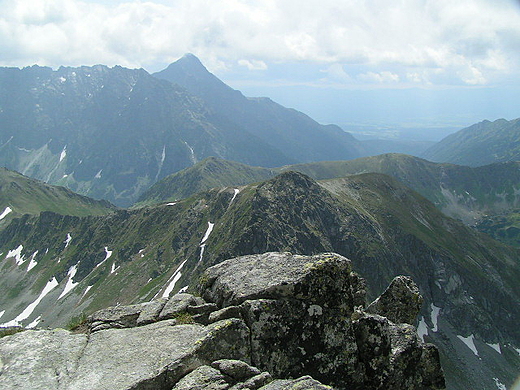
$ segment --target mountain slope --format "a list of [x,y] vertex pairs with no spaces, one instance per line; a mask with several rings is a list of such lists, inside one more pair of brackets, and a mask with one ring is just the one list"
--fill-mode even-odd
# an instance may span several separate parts
[[19,217],[24,214],[38,215],[44,211],[50,211],[64,215],[84,216],[91,215],[104,215],[114,211],[116,207],[105,201],[97,201],[87,197],[76,194],[66,188],[49,185],[34,179],[29,178],[18,173],[4,168],[0,168],[0,207],[3,217],[0,218],[0,229],[8,225],[13,218]]
[[99,65],[92,67],[68,68],[61,67],[57,70],[37,66],[21,69],[0,67],[0,164],[29,176],[54,184],[63,185],[81,194],[109,200],[121,206],[126,206],[134,202],[141,193],[157,180],[169,174],[192,165],[200,159],[213,155],[256,165],[285,164],[293,161],[282,152],[207,107],[202,100],[190,95],[186,90],[151,76],[143,70],[131,70],[117,66],[113,68]]
[[334,159],[349,159],[359,157],[365,153],[363,145],[351,135],[334,125],[325,126],[319,124],[304,114],[295,110],[286,108],[267,98],[247,98],[238,91],[232,89],[208,71],[195,56],[188,54],[161,71],[154,74],[155,77],[166,80],[181,86],[202,99],[210,107],[272,146],[283,151],[285,155],[297,162],[320,161]]
[[446,137],[438,143],[427,149],[421,156],[431,161],[448,162],[462,165],[475,166],[479,166],[497,162],[516,161],[520,161],[520,119],[508,121],[504,119],[499,119],[493,122],[487,121],[480,122]]
[[[241,185],[271,178],[273,174],[291,170],[300,172],[318,180],[337,178],[349,175],[369,172],[382,173],[394,177],[432,201],[442,211],[448,215],[471,225],[485,216],[491,214],[499,214],[520,206],[518,190],[520,179],[520,162],[511,162],[473,168],[448,164],[433,163],[416,157],[398,154],[387,154],[346,161],[317,162],[313,163],[291,165],[279,168],[267,169],[252,167],[219,159],[211,159],[211,164],[204,162],[172,175],[159,182],[140,198],[143,204],[181,199],[208,188]],[[213,168],[205,168],[209,164]]]
[[[425,300],[419,325],[421,337],[435,342],[441,349],[450,389],[487,389],[494,386],[494,376],[504,383],[510,383],[520,368],[520,359],[514,348],[520,348],[520,331],[518,327],[520,288],[517,282],[520,277],[519,250],[503,245],[445,216],[429,202],[394,179],[380,174],[366,174],[325,181],[319,184],[301,173],[287,172],[263,183],[242,187],[209,191],[173,204],[119,211],[106,217],[81,218],[45,213],[36,218],[27,216],[12,222],[0,235],[1,267],[0,284],[4,293],[0,295],[0,310],[4,324],[19,322],[25,325],[43,320],[48,325],[60,324],[71,314],[91,311],[111,305],[141,302],[196,285],[202,271],[209,266],[238,255],[276,251],[310,254],[332,251],[350,258],[356,270],[367,277],[369,297],[376,297],[397,274],[410,275],[417,283]],[[50,288],[52,294],[39,300],[27,316],[27,306]],[[475,344],[476,354],[467,346]]]

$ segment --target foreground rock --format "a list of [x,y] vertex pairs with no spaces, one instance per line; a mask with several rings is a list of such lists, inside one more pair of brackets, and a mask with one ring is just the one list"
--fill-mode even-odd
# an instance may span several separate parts
[[251,389],[327,389],[327,385],[347,389],[444,389],[444,380],[436,347],[420,341],[413,326],[409,324],[416,315],[421,299],[414,283],[409,278],[398,277],[386,292],[365,311],[365,281],[353,272],[349,260],[336,254],[326,254],[315,256],[297,256],[286,253],[269,253],[261,255],[245,256],[229,260],[207,270],[200,282],[201,298],[188,294],[177,294],[171,298],[135,305],[104,309],[89,317],[87,334],[75,334],[62,330],[30,330],[0,339],[0,388],[39,389]]

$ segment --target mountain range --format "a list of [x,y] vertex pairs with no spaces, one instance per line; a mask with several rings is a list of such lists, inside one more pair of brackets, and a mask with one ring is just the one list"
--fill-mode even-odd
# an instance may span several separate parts
[[3,255],[0,283],[4,292],[0,299],[3,325],[55,326],[64,324],[71,315],[91,312],[110,305],[143,302],[188,289],[196,285],[201,274],[207,267],[238,255],[276,251],[309,254],[334,251],[351,259],[355,270],[366,277],[369,297],[375,298],[397,274],[409,275],[416,281],[425,300],[418,326],[421,337],[439,346],[450,389],[489,389],[494,375],[504,383],[511,382],[519,367],[520,360],[515,349],[520,345],[520,335],[517,328],[519,290],[517,281],[520,276],[519,250],[503,245],[443,215],[432,203],[387,175],[368,173],[317,182],[300,173],[289,171],[259,184],[210,190],[180,201],[130,210],[118,210],[106,216],[74,217],[44,211],[38,216],[25,215],[12,221],[0,234],[0,250]]
[[[214,187],[238,186],[269,179],[280,173],[291,170],[301,172],[317,180],[328,179],[369,172],[380,173],[392,176],[430,200],[440,210],[447,215],[460,220],[470,226],[474,226],[510,244],[519,245],[515,228],[517,219],[513,217],[507,218],[510,213],[515,213],[520,204],[520,200],[517,188],[520,178],[520,162],[499,163],[474,168],[450,164],[433,163],[417,157],[398,154],[386,154],[346,161],[333,161],[291,165],[277,168],[269,168],[253,167],[212,157],[204,160],[193,166],[168,176],[158,182],[142,195],[137,205],[144,205],[179,200]],[[494,216],[502,216],[501,223],[494,223]]]
[[486,120],[468,127],[448,136],[436,144],[427,149],[421,156],[431,161],[444,162],[448,162],[461,165],[474,166],[479,166],[499,162],[516,161],[520,161],[520,119],[515,119],[510,121],[503,119],[499,119],[492,122]]

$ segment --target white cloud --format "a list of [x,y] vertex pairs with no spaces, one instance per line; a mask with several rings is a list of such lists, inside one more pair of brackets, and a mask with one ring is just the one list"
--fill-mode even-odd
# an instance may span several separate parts
[[[369,67],[360,73],[366,81],[429,83],[443,82],[473,84],[489,83],[495,77],[517,71],[520,60],[520,7],[515,0],[403,0],[397,3],[384,0],[363,1],[355,0],[266,0],[259,2],[244,0],[175,0],[126,1],[36,0],[0,0],[0,65],[26,66],[35,63],[53,66],[103,63],[158,70],[187,52],[195,53],[213,71],[239,65],[254,70],[267,69],[269,62],[318,62],[329,66],[356,65]],[[337,77],[332,67],[329,77]]]
[[247,67],[250,70],[265,70],[267,69],[267,65],[264,61],[254,60],[247,60],[243,59],[238,61],[239,65]]

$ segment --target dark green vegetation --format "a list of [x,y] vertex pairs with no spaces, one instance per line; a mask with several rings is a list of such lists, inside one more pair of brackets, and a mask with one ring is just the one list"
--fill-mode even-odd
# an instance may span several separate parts
[[[520,285],[519,250],[501,244],[445,216],[430,202],[391,177],[373,173],[328,180],[319,184],[301,173],[287,172],[263,183],[242,187],[237,195],[233,187],[201,193],[173,204],[119,211],[104,217],[72,217],[46,212],[37,217],[25,216],[12,222],[0,235],[0,250],[2,257],[0,283],[7,293],[0,296],[0,308],[7,310],[1,321],[12,320],[38,296],[48,281],[55,276],[60,285],[50,292],[27,321],[41,315],[47,325],[62,325],[71,314],[88,313],[110,305],[143,302],[162,295],[175,279],[174,292],[183,287],[195,286],[201,273],[209,266],[238,255],[276,251],[309,254],[333,251],[352,259],[355,269],[367,279],[369,296],[373,298],[380,293],[397,274],[410,275],[417,283],[425,300],[422,313],[424,323],[430,330],[426,339],[436,342],[448,363],[448,380],[456,378],[467,369],[466,364],[477,365],[483,376],[491,377],[495,366],[468,358],[472,353],[456,336],[473,334],[482,350],[489,343],[520,345],[519,313]],[[20,246],[26,258],[38,250],[37,265],[27,272],[26,263],[17,266],[13,257],[5,259],[5,253]],[[518,359],[507,361],[497,358],[505,377],[510,378],[518,371]],[[481,388],[481,375],[450,388]],[[76,268],[72,282],[79,283],[66,295],[56,302]],[[431,305],[441,308],[437,330]],[[69,233],[72,238],[68,247],[63,243]]]
[[484,217],[477,223],[476,228],[479,230],[488,234],[494,238],[509,245],[520,246],[520,210],[516,209],[510,212],[496,215],[488,215]]
[[468,127],[448,136],[433,146],[427,149],[421,156],[431,161],[448,162],[462,165],[475,166],[479,166],[497,162],[516,161],[520,161],[520,119],[508,121],[504,119],[499,119],[493,122],[486,120]]
[[[484,226],[479,223],[483,218],[508,212],[520,206],[520,195],[518,185],[520,181],[520,162],[501,163],[473,168],[449,164],[433,163],[416,157],[399,154],[386,154],[346,161],[319,162],[286,166],[281,168],[268,169],[248,166],[215,158],[204,160],[194,166],[169,176],[157,183],[140,198],[141,204],[151,204],[182,199],[213,187],[238,186],[271,178],[275,174],[290,170],[301,172],[317,180],[336,178],[367,172],[383,173],[394,177],[427,198],[447,215],[460,220],[469,225]],[[499,239],[508,238],[504,235],[493,235]],[[509,240],[503,240],[510,244],[516,242]]]
[[79,195],[65,188],[56,186],[49,185],[38,180],[32,179],[10,170],[0,167],[0,214],[8,207],[12,210],[0,222],[0,228],[6,227],[11,220],[24,214],[38,215],[43,211],[50,211],[64,215],[84,216],[91,215],[102,215],[107,214],[115,210],[116,207],[105,201],[97,201],[87,197]]

